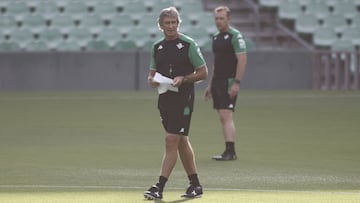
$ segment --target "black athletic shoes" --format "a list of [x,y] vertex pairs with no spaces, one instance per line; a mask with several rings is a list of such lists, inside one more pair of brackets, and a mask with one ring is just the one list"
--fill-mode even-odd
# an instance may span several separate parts
[[236,160],[237,158],[236,154],[225,153],[225,151],[223,154],[214,156],[212,157],[214,160],[221,161],[225,161]]
[[154,185],[152,185],[148,190],[144,192],[144,198],[148,200],[162,199],[163,197],[162,192],[160,191],[158,186]]
[[185,193],[180,197],[189,198],[194,198],[201,197],[201,196],[203,193],[202,187],[200,184],[199,186],[189,185]]

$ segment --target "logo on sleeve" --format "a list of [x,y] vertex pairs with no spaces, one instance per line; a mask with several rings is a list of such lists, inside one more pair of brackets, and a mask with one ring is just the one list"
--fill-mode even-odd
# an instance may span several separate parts
[[238,39],[239,47],[242,48],[246,48],[246,44],[244,39],[240,38]]

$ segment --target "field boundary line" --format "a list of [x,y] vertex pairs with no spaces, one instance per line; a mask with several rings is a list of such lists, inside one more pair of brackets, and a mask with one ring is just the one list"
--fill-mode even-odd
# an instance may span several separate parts
[[[30,188],[39,189],[57,189],[55,188],[62,189],[130,189],[139,190],[143,189],[145,190],[146,188],[138,186],[126,186],[104,185],[102,186],[100,185],[48,185],[0,185],[0,189],[32,189]],[[283,190],[251,189],[229,188],[205,188],[206,191],[217,191],[252,192],[261,192],[284,193],[308,193],[315,194],[313,193],[324,194],[356,194],[360,195],[360,191],[334,191],[328,190],[330,191],[318,190],[320,191],[312,190]],[[169,187],[168,186],[167,190],[182,190],[185,188]]]

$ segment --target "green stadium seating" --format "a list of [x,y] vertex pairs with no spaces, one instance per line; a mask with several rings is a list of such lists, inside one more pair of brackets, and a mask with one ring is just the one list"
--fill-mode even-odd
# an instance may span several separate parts
[[6,13],[15,17],[17,21],[22,21],[26,15],[30,14],[30,10],[25,1],[10,1],[6,8]]
[[337,4],[334,5],[334,12],[335,14],[344,15],[345,17],[350,19],[356,16],[358,12],[356,6],[356,5],[353,1],[349,1],[343,2],[338,1]]
[[10,15],[1,15],[0,18],[0,28],[1,26],[0,32],[4,34],[9,34],[14,30],[18,28],[17,22],[14,16]]
[[79,20],[79,27],[80,27],[84,28],[89,29],[92,34],[96,34],[100,32],[105,26],[105,24],[103,20],[100,15],[96,14],[87,14],[89,15],[85,15],[80,19]]
[[42,15],[36,14],[32,14],[27,16],[23,19],[22,23],[22,27],[23,27],[32,31],[38,33],[45,29],[47,25],[46,26],[46,21],[44,17]]
[[42,15],[46,20],[50,20],[52,19],[54,15],[58,14],[60,12],[58,7],[56,3],[53,1],[45,1],[36,5],[35,9],[35,13],[39,15]]
[[21,48],[20,47],[16,42],[12,41],[0,41],[0,52],[8,52],[21,51]]
[[107,42],[107,43],[111,48],[115,46],[115,45],[118,41],[122,40],[122,34],[119,30],[118,28],[114,27],[108,27],[104,29],[98,34],[97,40],[103,40]]
[[53,28],[49,28],[40,33],[39,38],[41,40],[47,43],[48,47],[52,50],[56,49],[57,46],[64,40],[63,37],[63,36],[59,29]]
[[298,18],[298,17],[302,12],[301,6],[298,1],[286,1],[282,2],[283,3],[279,5],[278,14],[278,16],[282,19],[288,19],[293,20]]
[[87,43],[86,47],[86,51],[109,51],[111,49],[107,42],[104,40],[91,40]]
[[83,18],[83,16],[88,14],[88,8],[84,1],[71,1],[67,3],[64,8],[64,12],[66,15],[70,15],[74,20],[78,20],[82,18]]
[[58,29],[64,34],[68,33],[71,29],[75,28],[75,24],[73,18],[72,20],[71,16],[64,14],[58,14],[54,16],[53,17],[50,21],[50,27],[52,28],[56,28]]
[[68,35],[68,39],[76,41],[79,46],[83,48],[86,47],[87,43],[92,40],[93,40],[93,36],[89,29],[88,29],[84,27],[79,27],[77,28],[71,29]]
[[345,19],[344,15],[338,13],[336,14],[332,14],[328,16],[324,20],[324,21],[323,25],[327,27],[331,27],[333,29],[338,33],[340,33],[342,32],[348,27],[346,17]]
[[122,14],[123,15],[118,15],[113,17],[109,22],[109,26],[115,27],[122,31],[127,32],[130,28],[131,27],[135,25],[133,20],[130,15]]
[[104,20],[109,20],[113,18],[113,17],[117,15],[117,9],[115,5],[112,1],[98,1],[94,6],[94,13],[100,16]]
[[329,7],[326,3],[326,1],[319,1],[313,0],[311,3],[310,2],[306,8],[306,13],[311,13],[315,15],[318,19],[325,19],[330,13],[330,11]]
[[25,51],[38,51],[36,52],[41,51],[39,52],[49,51],[49,48],[45,42],[40,40],[33,40],[35,41],[31,41],[25,45]]
[[65,40],[59,43],[56,47],[56,51],[67,52],[71,51],[69,52],[81,51],[82,49],[82,48],[78,43],[76,40],[72,39],[68,39],[66,40]]
[[279,6],[282,2],[282,0],[259,0],[259,4],[264,7],[273,8],[278,8]]
[[157,21],[158,15],[153,13],[146,13],[148,14],[141,15],[140,19],[139,17],[139,22],[138,26],[142,26],[147,27],[157,26]]
[[113,50],[118,51],[134,51],[138,50],[138,48],[136,44],[133,40],[120,40],[122,41],[118,41],[114,46]]
[[315,30],[319,28],[319,22],[315,15],[311,13],[306,13],[308,14],[302,14],[296,19],[295,24],[295,30],[300,33],[307,33],[312,34]]
[[359,27],[360,30],[360,13],[359,13],[351,19],[351,25],[357,27]]
[[124,8],[123,13],[131,16],[134,17],[140,13],[144,13],[148,12],[143,1],[138,0],[134,0],[129,2],[124,6]]
[[336,33],[332,28],[326,27],[321,27],[315,31],[313,35],[313,41],[314,45],[321,47],[330,47],[338,38]]
[[18,43],[18,44],[21,49],[24,49],[26,45],[27,44],[31,41],[35,40],[34,39],[33,33],[30,30],[22,28],[20,28],[15,30],[10,34],[10,38],[9,40],[14,42]]
[[353,44],[351,40],[347,39],[344,39],[343,38],[336,40],[331,46],[331,50],[336,51],[351,51],[355,50],[355,46]]
[[360,31],[359,27],[352,26],[347,29],[345,29],[342,33],[342,37],[343,39],[352,41],[353,45],[358,46],[360,46]]

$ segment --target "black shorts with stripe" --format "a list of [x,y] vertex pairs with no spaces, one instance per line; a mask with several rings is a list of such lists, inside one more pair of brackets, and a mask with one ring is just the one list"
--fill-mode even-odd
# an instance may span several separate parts
[[213,108],[218,110],[221,109],[228,109],[233,111],[234,113],[236,104],[237,96],[230,98],[229,91],[234,81],[233,77],[229,79],[213,79],[213,80],[211,84],[211,92],[213,100]]

